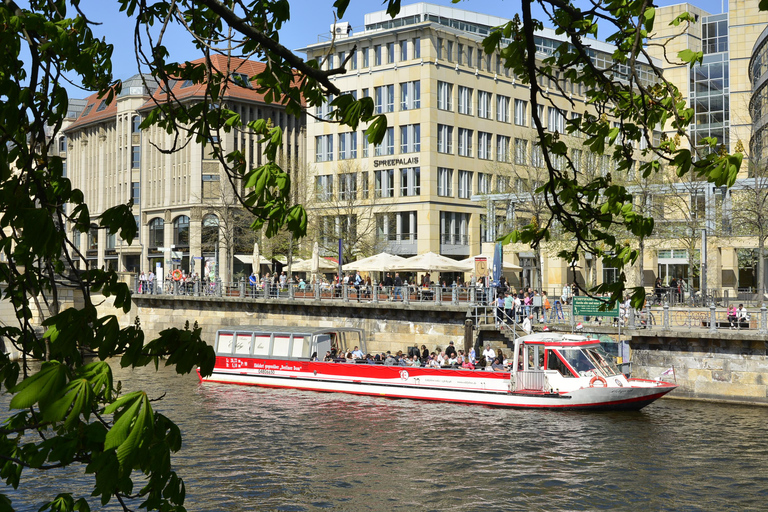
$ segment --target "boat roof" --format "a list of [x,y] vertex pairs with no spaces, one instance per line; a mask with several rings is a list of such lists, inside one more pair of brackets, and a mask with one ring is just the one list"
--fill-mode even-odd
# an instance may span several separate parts
[[260,334],[290,334],[315,335],[332,332],[363,332],[363,329],[348,327],[332,327],[322,328],[306,326],[272,326],[257,325],[253,326],[234,326],[218,329],[216,333],[227,333],[236,332],[241,333],[248,332],[252,332]]
[[578,347],[594,345],[599,345],[599,340],[594,338],[589,337],[582,335],[557,333],[551,332],[541,332],[519,337],[518,339],[522,344],[568,347]]

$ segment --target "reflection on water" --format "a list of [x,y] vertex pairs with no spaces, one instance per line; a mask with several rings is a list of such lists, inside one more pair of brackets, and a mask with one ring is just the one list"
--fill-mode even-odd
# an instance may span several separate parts
[[[768,493],[765,469],[768,465],[768,450],[764,442],[766,409],[668,400],[662,400],[637,413],[604,413],[523,411],[448,404],[197,383],[195,376],[176,377],[169,371],[144,369],[132,372],[120,371],[127,390],[143,388],[156,395],[168,394],[156,407],[177,421],[184,434],[185,444],[175,461],[187,485],[187,508],[195,511],[310,510],[576,510],[615,509],[694,510],[763,509]],[[49,492],[62,485],[62,479],[45,475],[37,480]],[[33,510],[44,497],[19,494]]]

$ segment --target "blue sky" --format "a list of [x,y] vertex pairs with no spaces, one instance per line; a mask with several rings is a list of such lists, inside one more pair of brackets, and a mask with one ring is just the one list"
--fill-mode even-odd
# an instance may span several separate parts
[[[116,78],[127,78],[138,72],[134,54],[133,31],[133,22],[123,13],[118,12],[118,3],[107,0],[81,0],[81,7],[89,18],[102,24],[93,29],[99,37],[104,37],[115,46],[113,57],[114,74]],[[291,0],[291,20],[286,24],[281,32],[281,43],[289,48],[296,49],[318,41],[317,36],[327,32],[333,20],[333,0]],[[449,5],[468,10],[510,18],[519,11],[519,0],[464,0],[455,5],[449,0],[429,0],[434,4]],[[200,56],[190,42],[187,34],[180,29],[168,31],[166,38],[166,44],[176,59],[180,61],[196,59]],[[354,28],[362,27],[364,23],[364,14],[383,9],[383,5],[377,0],[352,0],[343,21],[349,21]],[[721,2],[717,0],[699,0],[692,3],[714,14],[721,12]],[[68,87],[70,97],[85,97],[87,93],[73,87]],[[659,0],[658,5],[670,5],[682,2],[672,0]],[[403,0],[404,4],[414,3],[414,0]]]

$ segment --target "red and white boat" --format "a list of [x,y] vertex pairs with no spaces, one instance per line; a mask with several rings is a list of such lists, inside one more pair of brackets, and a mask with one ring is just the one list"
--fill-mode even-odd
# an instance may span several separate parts
[[348,328],[312,330],[289,327],[240,327],[219,330],[215,339],[216,363],[212,374],[200,381],[329,392],[336,392],[396,398],[405,398],[507,407],[595,410],[639,410],[674,389],[676,385],[662,381],[628,378],[621,373],[597,340],[583,336],[546,332],[520,337],[515,342],[513,367],[519,370],[509,372],[404,366],[390,366],[378,364],[317,361],[317,354],[323,355],[333,347],[345,352],[358,345],[365,354],[365,341],[361,330]]

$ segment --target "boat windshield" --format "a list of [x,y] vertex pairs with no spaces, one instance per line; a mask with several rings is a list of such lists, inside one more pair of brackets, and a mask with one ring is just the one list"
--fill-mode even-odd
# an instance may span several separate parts
[[604,377],[609,377],[617,375],[621,373],[613,361],[611,356],[606,353],[603,348],[599,347],[594,348],[583,349],[594,363],[595,366]]
[[586,372],[593,371],[595,370],[595,366],[590,358],[586,355],[582,349],[578,348],[560,348],[559,351],[571,367],[580,375],[582,375]]

